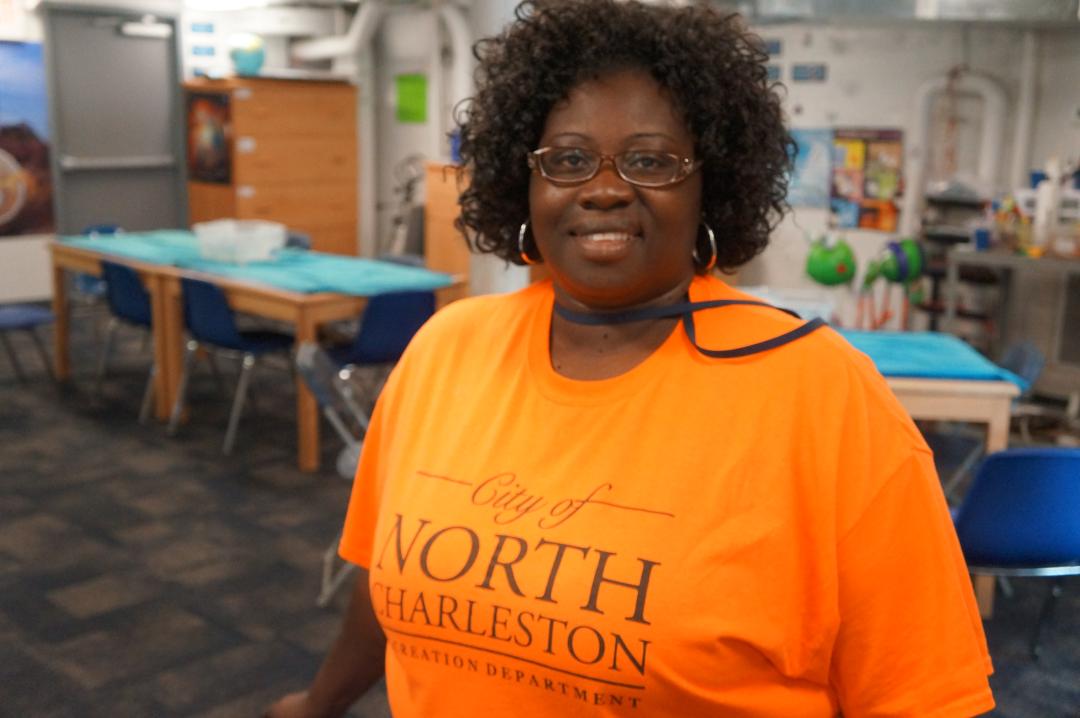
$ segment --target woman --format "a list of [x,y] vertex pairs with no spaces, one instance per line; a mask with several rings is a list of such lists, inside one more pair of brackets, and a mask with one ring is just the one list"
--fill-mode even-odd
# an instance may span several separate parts
[[731,716],[969,716],[992,709],[985,642],[962,559],[926,445],[871,364],[830,330],[755,303],[711,275],[710,269],[732,269],[761,251],[782,210],[790,141],[757,44],[736,22],[705,8],[663,8],[601,0],[521,5],[516,22],[501,36],[481,44],[478,91],[462,125],[462,151],[472,182],[462,196],[462,221],[478,249],[517,263],[544,262],[553,278],[511,295],[472,298],[445,308],[418,334],[381,396],[366,440],[341,546],[342,555],[364,568],[339,637],[309,691],[286,697],[270,713],[275,716],[337,716],[384,671],[395,716],[550,715]]

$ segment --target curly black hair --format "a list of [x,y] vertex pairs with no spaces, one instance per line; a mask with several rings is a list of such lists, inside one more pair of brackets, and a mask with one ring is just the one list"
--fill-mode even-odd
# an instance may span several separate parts
[[512,263],[523,264],[517,249],[517,229],[528,216],[529,171],[525,156],[536,147],[551,108],[581,82],[613,70],[642,68],[669,91],[695,139],[696,156],[703,161],[702,218],[717,232],[718,268],[728,271],[748,261],[766,247],[769,235],[786,209],[787,177],[794,144],[784,125],[780,98],[768,80],[761,40],[747,31],[738,15],[725,15],[706,6],[664,7],[619,0],[526,0],[515,9],[516,20],[500,35],[478,42],[473,51],[480,63],[476,74],[477,92],[459,116],[460,154],[470,182],[460,197],[461,213],[456,226],[468,237],[474,251],[492,253]]

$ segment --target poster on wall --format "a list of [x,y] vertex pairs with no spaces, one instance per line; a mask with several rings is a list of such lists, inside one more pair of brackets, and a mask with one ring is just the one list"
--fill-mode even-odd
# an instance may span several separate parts
[[49,151],[47,87],[42,44],[0,41],[0,237],[50,233],[55,230],[52,202],[53,192]]
[[791,134],[796,143],[792,172],[789,182],[787,200],[791,206],[826,208],[829,204],[830,195],[831,159],[833,144],[833,131],[829,129],[792,129]]
[[188,177],[194,181],[221,184],[231,184],[231,133],[229,95],[222,93],[191,93],[188,97],[187,120]]
[[902,190],[902,131],[890,129],[836,129],[833,138],[830,225],[837,228],[856,228],[892,232],[896,231],[899,211],[899,201]]

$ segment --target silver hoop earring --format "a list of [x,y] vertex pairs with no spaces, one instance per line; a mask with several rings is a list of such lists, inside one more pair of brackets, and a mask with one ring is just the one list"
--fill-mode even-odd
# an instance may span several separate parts
[[531,258],[528,254],[525,247],[525,241],[528,224],[528,220],[527,220],[521,224],[518,234],[518,243],[519,255],[524,263],[527,265],[534,265],[539,263],[538,260]]
[[708,224],[702,221],[701,225],[705,228],[711,250],[711,255],[707,263],[700,258],[697,248],[697,242],[695,239],[695,245],[692,252],[692,257],[695,263],[702,266],[706,272],[712,270],[716,265],[718,257],[718,251],[714,232]]

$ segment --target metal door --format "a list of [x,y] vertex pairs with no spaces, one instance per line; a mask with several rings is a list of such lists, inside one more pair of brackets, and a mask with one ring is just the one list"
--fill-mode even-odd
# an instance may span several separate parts
[[175,17],[99,9],[46,5],[45,30],[46,54],[49,78],[57,225],[59,234],[73,234],[92,224],[117,224],[129,231],[186,226],[187,214],[179,104],[179,59]]

